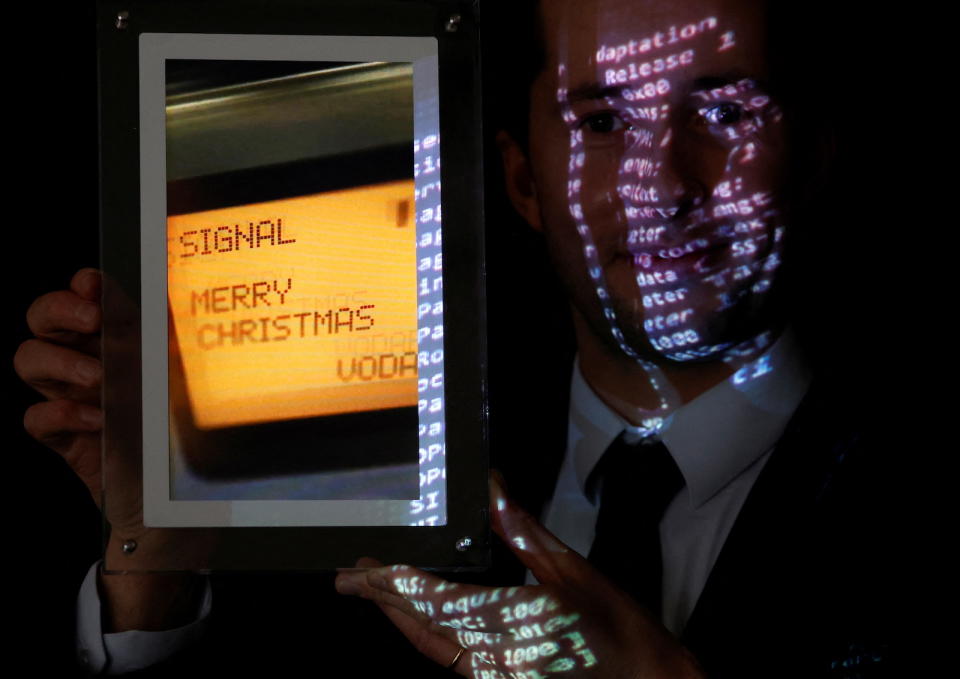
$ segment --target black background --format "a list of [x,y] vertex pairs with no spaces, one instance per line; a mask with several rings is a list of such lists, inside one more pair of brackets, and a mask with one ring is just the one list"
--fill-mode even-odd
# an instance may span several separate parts
[[10,571],[5,579],[13,600],[14,640],[17,656],[38,669],[62,658],[72,645],[72,614],[78,583],[75,562],[95,560],[98,549],[99,515],[86,489],[58,455],[32,440],[22,428],[24,410],[40,398],[16,377],[11,362],[18,345],[29,336],[24,315],[32,300],[46,292],[67,287],[74,271],[98,263],[97,92],[94,3],[68,3],[44,13],[24,5],[10,9],[8,28],[25,36],[23,44],[5,60],[8,112],[6,142],[6,210],[11,219],[7,252],[7,313],[13,328],[5,335],[5,389],[10,398],[3,414],[7,443],[4,448],[6,498],[9,502],[5,560]]

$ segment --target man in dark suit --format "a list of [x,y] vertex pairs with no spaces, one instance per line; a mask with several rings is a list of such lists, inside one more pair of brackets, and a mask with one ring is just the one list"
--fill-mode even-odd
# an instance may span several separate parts
[[[543,232],[556,269],[571,299],[579,357],[574,377],[572,426],[562,462],[537,433],[521,446],[526,474],[507,476],[531,509],[550,496],[544,522],[575,549],[569,549],[494,486],[494,526],[542,585],[495,589],[445,583],[415,569],[373,569],[341,576],[338,589],[377,600],[390,618],[427,656],[469,677],[590,673],[595,676],[808,675],[875,670],[883,659],[883,623],[869,617],[871,582],[857,560],[873,537],[864,509],[874,507],[867,445],[805,373],[777,303],[792,209],[784,192],[790,136],[768,67],[761,3],[709,0],[691,3],[568,2],[544,4],[541,24],[543,58],[532,75],[529,140],[516,131],[500,138],[511,201],[534,228]],[[189,621],[197,612],[197,582],[190,577],[116,576],[101,581],[112,629],[159,629]],[[664,447],[682,477],[653,522],[659,535],[653,547],[629,508],[604,517],[633,487],[638,502],[649,494],[637,485],[649,472],[605,462],[607,449],[622,438],[634,458]],[[764,418],[767,437],[729,447],[730,459],[715,470],[707,447],[720,438],[717,420],[744,422],[735,432],[757,430],[755,416]],[[96,431],[82,407],[66,413],[76,433]],[[375,650],[382,642],[358,622],[357,637]],[[652,591],[647,559],[652,552],[662,564]],[[90,439],[75,436],[64,453],[75,457]],[[82,278],[73,291],[82,298],[93,296]],[[676,439],[686,430],[704,432],[691,442]],[[616,497],[617,477],[631,481]],[[78,314],[75,331],[89,328]]]
[[882,503],[883,463],[835,388],[813,380],[788,319],[786,276],[806,224],[796,224],[813,171],[801,161],[818,153],[793,104],[823,91],[785,92],[781,63],[773,60],[766,3],[717,0],[665,3],[600,1],[540,3],[529,90],[529,123],[499,137],[510,201],[529,224],[541,233],[571,304],[578,355],[574,370],[565,457],[554,476],[545,423],[525,407],[534,434],[512,452],[554,485],[540,525],[493,484],[495,528],[540,584],[503,590],[453,585],[409,567],[375,568],[338,577],[338,590],[374,600],[422,653],[466,676],[681,676],[877,676],[889,666],[884,642],[890,633],[876,596],[882,578],[876,546],[884,521],[873,513]]

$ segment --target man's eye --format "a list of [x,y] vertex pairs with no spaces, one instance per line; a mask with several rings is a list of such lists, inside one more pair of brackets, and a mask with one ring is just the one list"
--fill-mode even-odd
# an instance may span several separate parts
[[699,112],[709,125],[733,125],[743,120],[744,114],[742,107],[738,104],[727,102],[701,109]]
[[615,132],[627,128],[626,124],[619,116],[612,112],[600,112],[586,117],[581,123],[580,127],[589,129],[592,132],[601,134]]

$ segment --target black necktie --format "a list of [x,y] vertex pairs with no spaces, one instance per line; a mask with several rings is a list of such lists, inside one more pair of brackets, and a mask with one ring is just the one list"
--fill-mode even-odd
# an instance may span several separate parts
[[682,475],[662,442],[633,445],[626,443],[623,432],[605,452],[588,482],[588,489],[594,480],[602,482],[595,539],[588,558],[602,572],[659,618],[661,614],[662,553],[660,544],[659,525],[667,506],[684,484]]

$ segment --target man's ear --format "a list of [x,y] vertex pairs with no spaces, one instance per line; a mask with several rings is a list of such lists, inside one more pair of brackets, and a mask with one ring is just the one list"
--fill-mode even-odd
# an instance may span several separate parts
[[501,154],[503,164],[506,188],[509,199],[516,210],[530,225],[534,230],[541,231],[542,227],[538,200],[529,161],[527,155],[510,135],[502,130],[497,133],[496,141]]

